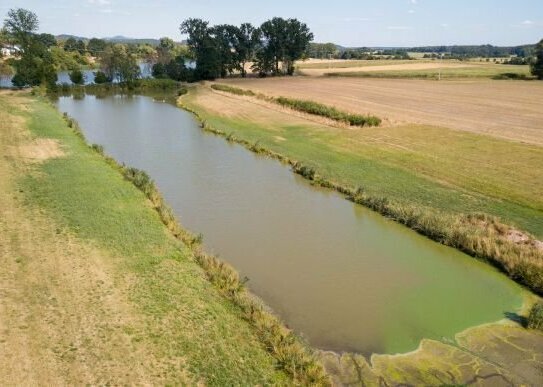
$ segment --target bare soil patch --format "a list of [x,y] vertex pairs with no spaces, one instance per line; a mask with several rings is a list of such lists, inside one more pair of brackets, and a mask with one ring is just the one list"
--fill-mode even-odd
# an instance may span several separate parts
[[49,139],[42,139],[37,139],[27,144],[21,145],[15,148],[12,148],[12,152],[16,152],[20,158],[33,162],[41,162],[53,158],[58,158],[64,156],[64,152],[61,147],[57,140]]

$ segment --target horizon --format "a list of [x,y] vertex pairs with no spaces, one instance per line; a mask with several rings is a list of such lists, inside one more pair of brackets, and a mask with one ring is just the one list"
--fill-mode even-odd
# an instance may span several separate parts
[[[384,4],[375,0],[367,0],[362,3],[351,0],[344,1],[345,6],[332,8],[321,2],[312,2],[311,7],[306,7],[302,4],[289,4],[283,0],[279,0],[272,4],[256,4],[243,0],[225,4],[212,0],[202,1],[196,4],[183,1],[176,3],[171,0],[159,0],[147,5],[146,1],[110,0],[81,0],[74,2],[63,0],[52,0],[46,4],[37,0],[21,0],[0,7],[0,13],[4,20],[10,8],[26,8],[36,13],[40,21],[40,31],[57,35],[68,35],[104,38],[120,36],[136,39],[157,39],[165,36],[179,42],[185,39],[178,30],[179,24],[185,19],[192,17],[208,20],[212,24],[239,24],[249,22],[257,26],[266,20],[276,16],[296,18],[307,24],[315,36],[314,42],[323,43],[331,42],[344,47],[392,47],[396,48],[430,46],[473,45],[515,46],[535,43],[543,38],[543,3],[533,0],[519,2],[480,0],[475,6],[466,0],[461,0],[451,4],[440,4],[435,0],[393,0]],[[101,25],[99,32],[95,25]]]

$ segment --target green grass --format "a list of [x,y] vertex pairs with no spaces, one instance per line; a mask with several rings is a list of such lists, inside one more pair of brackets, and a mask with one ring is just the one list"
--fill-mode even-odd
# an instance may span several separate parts
[[[38,167],[36,172],[20,178],[20,188],[24,191],[29,204],[42,207],[80,236],[111,252],[112,260],[120,275],[130,276],[133,280],[130,298],[148,320],[147,332],[137,339],[148,341],[158,348],[165,361],[182,358],[195,378],[211,385],[289,384],[289,379],[278,367],[278,361],[268,353],[253,327],[246,320],[239,307],[219,293],[193,259],[193,253],[169,233],[143,193],[122,177],[118,170],[106,163],[101,155],[84,144],[68,127],[54,108],[41,100],[34,100],[31,106],[32,112],[19,112],[29,120],[29,128],[34,136],[58,139],[68,156],[50,160]],[[174,377],[169,383],[177,383]]]
[[[529,66],[511,65],[471,65],[467,67],[451,68],[441,68],[441,78],[447,79],[448,78],[487,78],[506,79],[510,78],[521,79],[527,79],[531,78]],[[429,69],[427,70],[398,70],[376,71],[359,71],[335,73],[326,73],[325,76],[342,77],[382,78],[404,78],[437,79],[439,75],[439,69]]]

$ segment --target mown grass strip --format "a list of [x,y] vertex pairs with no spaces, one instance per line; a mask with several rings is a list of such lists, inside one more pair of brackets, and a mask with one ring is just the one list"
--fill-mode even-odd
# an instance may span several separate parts
[[[104,154],[101,146],[93,144],[89,147],[104,157],[108,164],[119,170],[122,176],[143,192],[159,215],[162,222],[174,236],[190,248],[196,261],[203,269],[208,279],[226,298],[234,303],[241,311],[243,316],[255,330],[258,337],[264,344],[267,350],[276,359],[278,368],[292,377],[297,384],[306,385],[330,385],[329,379],[313,350],[282,323],[276,316],[269,312],[265,305],[247,290],[244,282],[234,268],[215,257],[204,252],[201,246],[202,239],[201,235],[196,236],[181,227],[170,208],[165,202],[153,181],[144,171],[118,164],[114,159]],[[78,123],[65,113],[64,118],[68,126],[84,141],[84,136]]]
[[264,154],[289,164],[294,172],[323,187],[333,189],[345,195],[349,200],[367,207],[414,230],[419,233],[435,241],[462,251],[474,257],[485,260],[505,273],[516,282],[526,286],[538,294],[543,295],[543,252],[537,245],[535,238],[525,234],[526,241],[518,244],[512,237],[516,231],[513,227],[503,224],[498,218],[484,214],[458,215],[445,214],[438,211],[407,204],[401,204],[386,197],[368,193],[361,187],[352,187],[335,182],[323,176],[313,167],[285,155],[266,148],[258,142],[254,143],[213,127],[200,116],[198,112],[183,103],[180,98],[179,105],[196,116],[204,130],[224,137],[229,141],[239,143],[255,153]]
[[255,97],[269,101],[294,110],[309,114],[323,117],[350,125],[362,127],[367,126],[379,126],[383,120],[375,116],[367,115],[353,114],[341,111],[333,107],[312,101],[281,97],[267,97],[263,95],[255,93],[253,91],[222,84],[212,84],[211,88],[215,90],[226,92],[237,95]]

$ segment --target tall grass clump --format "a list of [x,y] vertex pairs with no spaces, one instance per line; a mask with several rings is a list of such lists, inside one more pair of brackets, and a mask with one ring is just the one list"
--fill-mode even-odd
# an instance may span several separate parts
[[223,84],[216,84],[211,84],[211,88],[218,91],[228,92],[229,93],[242,96],[256,96],[256,94],[252,91],[239,88]]
[[527,319],[527,327],[530,329],[540,330],[543,331],[543,302],[540,301],[533,305],[533,306],[530,311],[529,315]]
[[379,126],[381,123],[381,119],[375,116],[354,114],[341,111],[333,107],[322,104],[312,101],[295,99],[283,97],[278,97],[273,100],[280,105],[299,111],[310,114],[319,116],[346,123],[352,126]]
[[[106,162],[120,171],[123,176],[142,192],[150,201],[163,223],[177,239],[181,241],[191,249],[194,259],[203,270],[207,278],[218,290],[224,296],[240,309],[243,318],[249,322],[268,351],[275,359],[277,363],[277,367],[292,377],[296,385],[327,386],[331,384],[327,375],[312,349],[304,343],[275,316],[266,307],[261,301],[250,293],[245,286],[246,280],[240,278],[239,274],[233,267],[214,256],[204,252],[201,246],[202,238],[201,234],[195,235],[183,229],[176,219],[170,207],[166,205],[154,182],[147,173],[138,169],[119,164],[113,159],[103,153],[103,147],[91,144],[90,148],[105,158]],[[65,113],[64,118],[69,127],[73,129],[79,129],[77,122]],[[253,147],[259,147],[257,142]],[[203,127],[208,126],[203,122]]]

